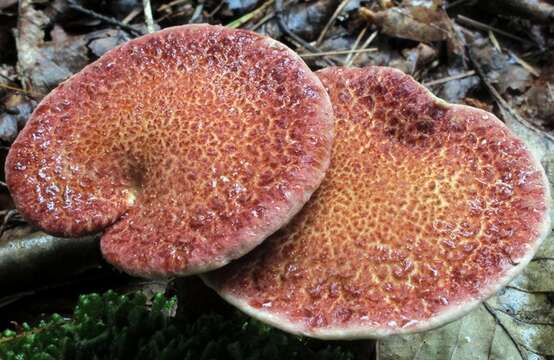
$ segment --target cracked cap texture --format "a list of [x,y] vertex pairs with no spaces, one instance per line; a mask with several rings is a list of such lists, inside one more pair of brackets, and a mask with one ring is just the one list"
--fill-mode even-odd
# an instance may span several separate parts
[[130,274],[148,277],[164,277],[189,274],[216,268],[249,251],[286,222],[301,208],[320,183],[329,163],[333,132],[332,106],[322,84],[297,55],[280,43],[252,32],[207,25],[189,25],[171,28],[133,40],[111,51],[53,90],[39,105],[11,148],[6,163],[7,182],[19,210],[31,222],[50,233],[70,237],[102,231],[101,248],[106,260]]
[[512,135],[507,127],[491,114],[474,108],[448,104],[436,98],[409,76],[391,68],[369,67],[364,69],[330,68],[317,72],[331,96],[336,120],[336,134],[330,168],[321,186],[301,212],[290,224],[251,253],[228,266],[202,277],[227,300],[251,315],[290,332],[328,339],[381,337],[392,334],[407,333],[433,328],[463,315],[508,282],[527,264],[550,229],[549,212],[550,200],[548,183],[543,169],[520,140]]

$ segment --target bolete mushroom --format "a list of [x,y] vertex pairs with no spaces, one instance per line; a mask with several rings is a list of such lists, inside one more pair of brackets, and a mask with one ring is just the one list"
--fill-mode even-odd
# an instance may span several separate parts
[[333,132],[332,106],[320,80],[294,52],[279,42],[252,32],[207,25],[188,25],[168,29],[133,40],[111,51],[53,90],[39,105],[11,148],[6,163],[7,182],[17,207],[26,219],[51,234],[72,237],[103,231],[100,250],[108,261],[128,273],[145,277],[164,277],[196,273],[219,267],[249,251],[292,218],[319,185],[329,164]]
[[248,255],[215,272],[203,275],[204,280],[225,299],[252,316],[289,332],[327,339],[375,338],[430,329],[462,316],[498,290],[523,269],[550,230],[549,210],[550,204],[549,187],[542,167],[519,139],[492,114],[471,107],[448,104],[434,96],[410,77],[392,68],[369,67],[364,69],[330,68],[318,72],[331,97],[336,119],[336,135],[330,168],[321,186],[298,216],[286,227]]

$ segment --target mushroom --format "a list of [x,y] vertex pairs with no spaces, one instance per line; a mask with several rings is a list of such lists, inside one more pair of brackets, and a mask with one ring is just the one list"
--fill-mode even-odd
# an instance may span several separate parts
[[437,98],[410,77],[394,69],[382,67],[361,68],[328,68],[318,72],[331,97],[336,119],[336,135],[330,168],[321,186],[297,217],[286,227],[248,255],[215,272],[202,275],[203,279],[225,299],[250,315],[289,332],[325,339],[375,338],[430,329],[460,317],[505,285],[526,266],[549,231],[550,190],[543,168],[518,138],[492,114],[471,107],[449,104]]
[[333,133],[332,107],[326,91],[318,78],[294,52],[279,42],[252,32],[207,25],[188,25],[171,28],[135,39],[111,51],[60,85],[41,102],[11,148],[6,163],[7,183],[18,209],[26,219],[50,234],[72,237],[103,231],[101,250],[108,262],[130,274],[151,278],[192,274],[216,268],[248,252],[295,215],[319,185],[329,164]]

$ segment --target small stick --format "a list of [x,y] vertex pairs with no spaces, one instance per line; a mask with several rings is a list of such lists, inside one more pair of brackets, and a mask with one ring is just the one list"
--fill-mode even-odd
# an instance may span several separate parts
[[[358,46],[361,40],[367,31],[368,27],[366,27],[368,26],[364,27],[357,37],[352,47],[352,50],[354,51],[358,49]],[[344,62],[344,65],[348,67],[349,66],[351,66],[351,60],[354,53],[354,52],[352,52],[348,54]]]
[[210,18],[211,18],[215,16],[221,9],[224,5],[225,4],[225,0],[220,0],[219,4],[206,16]]
[[159,12],[164,11],[176,5],[177,5],[191,1],[189,0],[175,0],[165,4],[161,5],[157,10]]
[[[378,35],[378,31],[374,31],[364,43],[361,48],[362,49],[366,49],[373,41],[377,36]],[[362,52],[357,52],[352,58],[350,64],[351,65],[354,63]]]
[[342,1],[336,9],[321,32],[317,40],[316,41],[316,45],[314,46],[320,46],[323,41],[327,33],[331,27],[334,23],[336,19],[340,14],[349,2],[351,0],[342,0]]
[[496,89],[488,80],[484,71],[481,66],[476,60],[473,55],[471,51],[468,52],[469,58],[481,80],[489,92],[493,97],[501,108],[508,113],[515,119],[530,129],[536,132],[545,136],[551,140],[554,140],[554,136],[553,136],[547,132],[543,132],[531,123],[519,115],[517,111],[512,108]]
[[129,24],[141,11],[140,7],[135,7],[121,22],[124,24]]
[[[519,57],[514,53],[510,50],[507,50],[509,54],[513,57],[515,61],[527,71],[536,77],[540,77],[540,72],[531,65]],[[492,31],[489,31],[489,37],[494,46],[499,52],[503,51],[502,47]]]
[[346,55],[354,53],[373,52],[379,50],[376,48],[367,48],[365,49],[356,49],[358,50],[349,49],[333,51],[307,53],[300,54],[298,55],[304,58],[323,56],[336,55]]
[[500,52],[502,52],[501,46],[500,45],[496,37],[493,32],[489,30],[488,33],[489,38],[491,41],[494,47]]
[[257,16],[262,13],[274,3],[274,0],[269,0],[256,9],[227,24],[226,27],[233,28],[238,28]]
[[99,14],[91,10],[85,8],[75,3],[74,0],[68,0],[68,4],[69,8],[100,20],[106,23],[116,26],[133,34],[138,36],[143,35],[143,32],[137,29],[132,26],[125,24],[118,20],[110,17]]
[[14,91],[19,92],[30,95],[32,95],[32,93],[26,90],[17,87],[4,84],[0,84],[0,88],[2,88]]
[[148,33],[152,33],[155,32],[154,20],[153,19],[152,10],[150,0],[143,0],[144,15]]
[[539,70],[538,70],[530,64],[519,57],[514,53],[512,51],[508,50],[509,53],[514,59],[517,62],[530,73],[536,77],[540,77],[541,74]]
[[428,82],[424,82],[423,85],[428,87],[448,82],[454,80],[456,80],[472,76],[476,74],[476,70],[472,70],[459,74],[450,76],[439,79],[433,80]]
[[[275,11],[270,11],[272,12],[269,12],[260,20],[255,24],[254,24],[250,30],[254,31],[268,21],[274,18],[275,16]],[[288,6],[293,0],[287,0],[286,2],[285,0],[284,6]]]
[[271,12],[265,16],[259,21],[255,24],[254,24],[250,30],[254,31],[271,19],[274,18],[275,14],[274,12]]
[[448,4],[445,8],[447,9],[455,7],[464,3],[471,0],[457,0]]
[[10,90],[21,93],[30,98],[35,100],[39,100],[42,96],[41,94],[37,93],[17,87],[9,85],[4,84],[0,84],[0,89],[2,88]]
[[534,43],[530,41],[515,35],[509,33],[497,28],[488,25],[466,17],[462,15],[458,15],[456,19],[461,23],[468,26],[484,31],[491,31],[504,36],[508,38],[528,44],[535,45]]
[[[283,16],[284,9],[283,0],[275,0],[275,14],[279,28],[284,34],[299,44],[307,50],[316,53],[320,51],[314,46],[310,44],[289,29],[287,24],[285,22]],[[332,61],[328,59],[323,60],[329,65],[336,65]]]
[[195,8],[191,17],[189,21],[189,23],[196,23],[199,18],[201,17],[203,11],[204,5],[203,3],[198,3],[198,4]]

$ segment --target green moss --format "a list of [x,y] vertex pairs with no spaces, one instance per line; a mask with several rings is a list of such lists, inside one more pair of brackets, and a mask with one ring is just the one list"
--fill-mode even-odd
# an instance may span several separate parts
[[22,334],[7,330],[0,335],[0,359],[11,360],[91,359],[180,359],[191,360],[228,359],[232,360],[247,359],[297,359],[340,360],[353,359],[353,355],[336,346],[328,345],[289,335],[238,314],[227,317],[215,313],[205,314],[193,320],[185,321],[168,316],[170,309],[175,306],[175,299],[167,299],[161,294],[155,295],[150,306],[146,306],[147,298],[142,294],[120,295],[110,291],[102,295],[92,294],[81,296],[71,319],[65,319],[56,314],[32,328],[24,323]]

